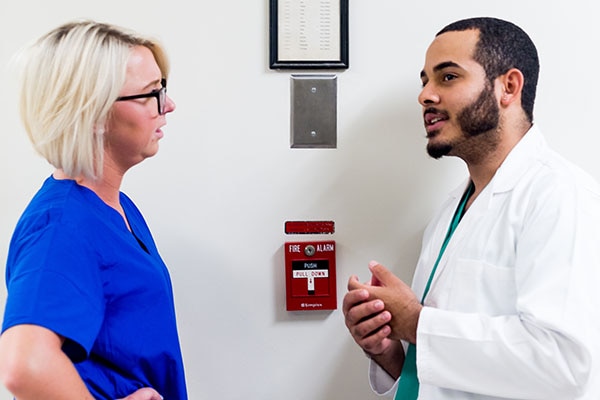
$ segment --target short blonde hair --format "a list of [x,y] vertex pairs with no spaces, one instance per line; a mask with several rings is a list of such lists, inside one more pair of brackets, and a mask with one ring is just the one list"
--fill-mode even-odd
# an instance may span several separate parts
[[46,34],[22,52],[20,59],[22,64],[20,110],[21,118],[34,148],[53,166],[62,169],[69,177],[83,176],[90,179],[97,179],[102,176],[104,145],[103,135],[109,112],[125,82],[127,62],[134,46],[144,46],[151,50],[164,78],[168,78],[169,66],[164,49],[158,42],[117,26],[91,21],[77,21],[64,24]]

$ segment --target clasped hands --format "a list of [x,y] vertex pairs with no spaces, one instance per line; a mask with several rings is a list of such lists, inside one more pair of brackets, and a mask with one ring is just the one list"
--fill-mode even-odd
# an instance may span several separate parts
[[371,260],[368,267],[372,275],[370,283],[361,283],[356,275],[352,275],[348,280],[348,292],[343,299],[343,310],[346,325],[355,341],[364,351],[371,355],[378,355],[387,351],[392,345],[393,341],[405,340],[416,344],[416,331],[419,317],[422,306],[410,287],[381,264]]

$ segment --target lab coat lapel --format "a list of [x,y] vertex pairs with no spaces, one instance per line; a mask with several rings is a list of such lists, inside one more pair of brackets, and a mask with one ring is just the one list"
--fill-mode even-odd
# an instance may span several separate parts
[[[534,161],[545,147],[545,140],[535,125],[511,151],[490,182],[474,201],[464,215],[453,234],[438,264],[431,286],[430,293],[435,292],[436,283],[443,275],[448,266],[448,261],[460,256],[456,251],[460,251],[461,245],[471,235],[475,228],[487,214],[495,195],[512,190],[519,180],[519,176],[527,169],[526,165]],[[468,180],[450,193],[451,203],[455,206],[451,209],[451,214],[443,232],[438,234],[435,242],[439,244],[438,251],[444,238],[440,235],[445,236],[452,217],[468,184]]]
[[[456,252],[460,251],[461,243],[466,240],[482,218],[484,217],[486,211],[489,207],[493,192],[489,184],[478,196],[465,213],[449,241],[437,267],[436,272],[431,285],[430,293],[435,292],[436,283],[440,277],[444,275],[445,271],[448,266],[448,261],[457,258]],[[452,211],[455,212],[461,197],[467,185],[461,187],[450,195],[456,197],[454,202],[456,205]],[[450,224],[448,223],[446,230]]]

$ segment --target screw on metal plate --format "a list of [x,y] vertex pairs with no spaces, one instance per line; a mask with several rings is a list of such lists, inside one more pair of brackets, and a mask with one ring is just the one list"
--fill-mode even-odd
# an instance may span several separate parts
[[312,245],[307,245],[304,250],[305,255],[311,257],[309,256],[313,256],[315,253],[315,247]]

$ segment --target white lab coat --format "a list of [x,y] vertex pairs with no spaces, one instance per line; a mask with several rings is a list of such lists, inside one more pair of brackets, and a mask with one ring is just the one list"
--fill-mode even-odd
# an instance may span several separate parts
[[[547,399],[564,400],[575,399],[600,400],[600,188],[593,179],[549,149],[537,127],[533,127],[511,152],[488,185],[475,200],[458,226],[441,260],[420,317],[417,332],[417,366],[420,383],[419,400],[474,399]],[[466,187],[467,181],[453,192],[425,231],[422,249],[413,280],[413,290],[420,299],[460,198]],[[370,362],[371,387],[378,393],[393,394],[397,385],[376,363]]]

